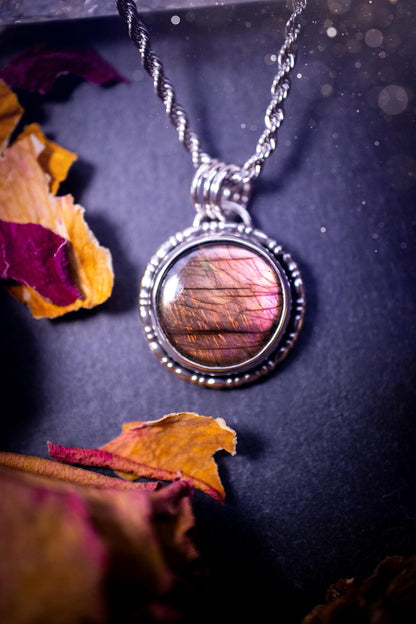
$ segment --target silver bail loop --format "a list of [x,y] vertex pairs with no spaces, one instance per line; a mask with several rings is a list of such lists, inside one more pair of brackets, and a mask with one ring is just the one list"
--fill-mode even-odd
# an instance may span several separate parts
[[200,223],[203,219],[221,221],[228,221],[237,218],[247,225],[251,225],[251,220],[246,208],[251,195],[252,182],[242,180],[241,171],[236,165],[229,165],[217,160],[211,160],[200,165],[196,172],[191,185],[191,197],[197,213],[196,220]]

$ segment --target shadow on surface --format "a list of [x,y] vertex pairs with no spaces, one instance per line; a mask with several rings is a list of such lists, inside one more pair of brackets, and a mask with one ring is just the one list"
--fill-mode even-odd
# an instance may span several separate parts
[[138,304],[138,295],[139,283],[141,275],[141,268],[131,262],[121,241],[121,237],[118,234],[118,224],[113,223],[104,215],[87,216],[91,228],[99,240],[101,245],[109,249],[112,256],[114,275],[114,285],[112,294],[108,301],[103,304],[103,308],[106,312],[113,313],[120,313],[129,311],[135,309]]
[[[347,543],[338,545],[338,550],[331,552],[332,566],[314,577],[313,570],[306,586],[297,586],[290,574],[298,568],[302,568],[309,555],[308,530],[305,526],[305,542],[304,549],[287,569],[273,561],[273,554],[266,551],[267,540],[255,526],[250,527],[251,519],[243,516],[235,507],[221,506],[196,495],[196,543],[209,570],[209,587],[204,609],[204,617],[198,622],[237,622],[241,621],[264,622],[281,622],[285,624],[300,624],[305,616],[318,604],[324,603],[326,590],[333,584],[344,578],[354,577],[358,583],[372,575],[376,567],[387,557],[394,555],[407,556],[411,553],[416,553],[416,518],[400,519],[396,523],[390,518],[373,518],[364,526],[350,527],[355,535],[355,549],[349,548]],[[312,535],[310,545],[312,553],[315,547]]]
[[34,336],[22,316],[29,313],[23,307],[19,309],[20,304],[15,304],[9,295],[3,289],[0,293],[0,313],[1,335],[0,361],[1,431],[0,440],[1,450],[6,451],[21,452],[27,434],[35,424],[37,414],[42,411],[42,404],[40,390],[43,384],[42,373],[37,356]]
[[140,273],[138,267],[129,260],[119,239],[117,227],[113,225],[105,215],[87,215],[86,221],[98,240],[100,245],[109,249],[112,259],[114,275],[114,284],[112,293],[107,301],[91,309],[81,309],[64,315],[51,321],[58,324],[81,320],[104,313],[111,314],[118,314],[133,310],[138,304],[138,296]]

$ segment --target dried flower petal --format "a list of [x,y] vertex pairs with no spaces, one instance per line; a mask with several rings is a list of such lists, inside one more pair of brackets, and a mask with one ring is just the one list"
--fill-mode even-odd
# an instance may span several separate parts
[[[53,318],[80,308],[91,308],[105,301],[111,294],[114,279],[110,252],[99,245],[83,218],[83,208],[73,204],[72,196],[56,197],[49,192],[55,193],[77,155],[46,139],[37,123],[25,128],[14,144],[0,158],[0,220],[14,225],[9,228],[8,233],[14,232],[14,239],[3,239],[3,258],[8,264],[13,254],[14,268],[20,265],[19,275],[3,265],[3,278],[16,278],[20,283],[8,287],[9,292],[20,301],[26,303],[36,318],[46,317]],[[4,145],[23,111],[13,93],[4,83],[0,81],[0,139]],[[59,256],[45,254],[45,243],[47,238],[51,244],[55,234],[65,239]],[[24,247],[18,231],[24,230],[37,238],[38,245],[26,245],[25,254],[21,253]],[[55,266],[58,280],[52,280],[50,269]],[[45,232],[40,236],[41,227],[50,230],[50,235]],[[7,247],[9,257],[4,256]],[[65,266],[67,259],[71,267]],[[31,252],[30,262],[27,256]],[[22,230],[19,225],[26,225]]]
[[6,85],[3,81],[0,80],[0,153],[2,153],[7,145],[11,134],[23,114],[23,109],[20,105],[16,96]]
[[18,224],[0,220],[0,279],[14,280],[33,288],[43,297],[60,306],[69,305],[82,296],[72,281],[68,257],[68,241],[51,231],[37,224]]
[[51,624],[71,624],[82,622],[101,624],[108,622],[177,622],[187,609],[190,598],[198,585],[201,568],[199,555],[189,534],[194,525],[189,486],[181,481],[154,492],[142,490],[121,491],[77,486],[17,470],[0,468],[0,621],[9,624],[30,624],[36,621]]
[[99,449],[93,449],[66,447],[48,442],[48,446],[50,457],[58,462],[71,463],[86,466],[104,468],[109,468],[115,471],[119,474],[123,473],[129,479],[131,474],[135,478],[142,477],[152,479],[158,479],[162,481],[172,481],[180,478],[186,481],[205,492],[215,499],[221,502],[222,498],[219,492],[202,481],[190,476],[183,478],[183,473],[180,471],[174,472],[158,467],[154,467]]
[[0,559],[0,620],[9,624],[28,624],[32,622],[44,622],[50,624],[69,624],[73,622],[89,621],[96,624],[103,621],[104,601],[100,585],[107,556],[106,550],[91,524],[86,503],[74,492],[56,493],[41,486],[35,487],[28,484],[15,473],[1,470],[0,475],[0,547],[2,555]]
[[20,140],[32,134],[44,145],[44,149],[38,154],[38,161],[43,171],[50,176],[50,192],[56,194],[58,190],[60,183],[66,179],[70,167],[77,158],[76,154],[64,148],[52,141],[46,138],[38,124],[34,123],[26,126],[16,140]]
[[235,455],[236,439],[236,432],[228,427],[223,419],[219,418],[206,417],[193,413],[174,413],[166,416],[157,421],[128,423],[123,426],[123,431],[119,436],[103,446],[102,449],[147,465],[172,471],[180,470],[185,478],[189,476],[201,481],[218,492],[222,500],[225,496],[225,492],[219,476],[217,466],[213,456],[217,451],[223,449],[230,453]]
[[84,486],[93,486],[99,489],[133,490],[142,489],[154,490],[158,488],[158,483],[132,482],[127,482],[120,479],[106,476],[102,474],[63,464],[50,460],[34,456],[5,452],[0,452],[0,466],[16,469],[34,474],[52,478],[59,481],[63,481]]
[[48,93],[53,87],[58,77],[67,74],[72,74],[96,84],[102,85],[111,82],[127,82],[127,79],[120,74],[108,63],[101,57],[89,48],[71,47],[55,48],[43,43],[30,48],[11,60],[7,66],[0,71],[0,78],[10,87],[14,89],[23,89],[44,94]]
[[384,624],[390,624],[394,622],[402,624],[414,624],[416,615],[416,556],[403,557],[399,556],[390,556],[379,563],[372,575],[361,581],[354,579],[341,580],[327,590],[327,603],[318,605],[302,620],[302,624],[334,624],[343,622],[352,624],[356,622]]
[[0,160],[0,180],[8,179],[8,184],[0,185],[0,219],[18,223],[33,223],[42,225],[69,241],[72,245],[73,254],[70,259],[72,272],[77,286],[82,294],[82,298],[67,306],[57,306],[46,300],[33,289],[22,285],[11,286],[8,291],[19,300],[27,304],[34,317],[39,318],[44,317],[53,318],[80,308],[91,308],[105,301],[111,294],[113,283],[113,274],[111,256],[108,250],[100,246],[83,218],[84,210],[81,206],[74,205],[72,196],[55,197],[49,193],[48,180],[38,162],[38,157],[44,148],[43,144],[32,134],[12,145]]

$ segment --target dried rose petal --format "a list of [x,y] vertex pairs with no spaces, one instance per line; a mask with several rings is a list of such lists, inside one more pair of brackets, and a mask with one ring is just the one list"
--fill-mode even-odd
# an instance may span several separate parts
[[66,482],[83,486],[92,486],[98,489],[133,490],[141,489],[152,490],[157,489],[160,485],[156,482],[127,482],[120,479],[106,476],[98,473],[67,465],[43,458],[8,452],[0,452],[0,466],[11,468],[30,473],[40,476],[53,478],[54,482]]
[[20,105],[16,96],[5,84],[4,82],[0,80],[0,152],[1,154],[8,144],[9,138],[12,132],[23,114],[23,109]]
[[[91,308],[105,301],[111,295],[114,278],[111,255],[108,249],[101,247],[84,220],[84,208],[74,205],[72,195],[57,198],[54,194],[65,177],[76,155],[47,139],[37,124],[31,124],[24,129],[15,143],[0,156],[0,180],[7,180],[7,184],[0,184],[0,220],[14,224],[9,230],[4,225],[4,233],[13,234],[15,246],[13,259],[9,257],[13,242],[2,237],[3,247],[3,261],[0,267],[3,278],[15,278],[20,282],[8,287],[9,292],[18,300],[27,304],[35,318],[53,318],[81,308]],[[15,95],[4,83],[0,81],[0,140],[4,146],[23,111]],[[56,257],[45,254],[45,241],[47,236],[53,250],[52,241],[54,234],[66,240],[70,270],[62,255],[64,247]],[[23,225],[31,224],[41,231],[40,227],[50,230],[51,234],[37,237],[38,246],[31,243],[24,248],[23,241],[17,229],[35,236],[33,227],[17,228],[16,224]],[[60,281],[52,283],[51,268]],[[14,273],[9,265],[13,261]]]
[[28,624],[32,622],[44,622],[50,624],[64,624],[86,621],[97,624],[103,621],[105,600],[100,587],[108,556],[104,545],[95,531],[90,519],[87,504],[75,491],[55,492],[44,487],[44,483],[34,486],[14,471],[0,470],[0,548],[2,555],[0,559],[0,621],[10,624]]
[[74,485],[13,469],[0,468],[0,610],[0,621],[9,624],[30,624],[36,621],[51,624],[122,622],[178,622],[188,608],[189,600],[196,588],[201,567],[198,554],[190,535],[194,522],[191,501],[191,489],[186,483],[178,482],[157,491],[135,490],[121,491]]
[[174,472],[180,470],[184,476],[194,478],[215,490],[222,500],[226,495],[218,473],[218,469],[213,456],[217,451],[223,449],[230,453],[235,455],[236,439],[236,432],[227,426],[223,419],[202,416],[194,413],[175,413],[166,416],[156,421],[127,423],[123,427],[122,433],[116,438],[104,445],[102,449],[110,452],[156,468],[165,469]]
[[84,209],[80,206],[74,205],[72,195],[57,197],[49,193],[48,178],[39,164],[38,158],[45,146],[31,133],[12,145],[0,160],[0,179],[7,179],[9,184],[0,186],[0,219],[17,223],[32,223],[44,226],[67,240],[71,243],[73,252],[70,259],[72,273],[82,296],[69,305],[61,306],[52,304],[32,288],[22,285],[11,286],[8,291],[19,300],[27,304],[34,317],[39,318],[44,317],[53,318],[80,308],[91,308],[105,301],[111,294],[114,277],[110,252],[99,244],[83,219]]
[[68,241],[51,231],[38,224],[19,224],[0,220],[0,279],[14,280],[34,288],[41,296],[46,298],[56,305],[62,306],[69,305],[77,299],[82,297],[82,293],[78,290],[72,281],[68,256]]
[[186,481],[205,492],[216,500],[221,501],[222,497],[215,489],[209,486],[204,482],[189,476],[183,477],[183,473],[180,471],[175,472],[161,468],[149,466],[115,454],[99,449],[93,449],[66,447],[48,442],[48,449],[51,458],[59,462],[70,463],[91,467],[106,468],[110,468],[126,478],[142,478],[157,479],[163,481],[172,481],[180,478]]
[[43,171],[50,176],[50,192],[54,194],[58,191],[60,183],[66,179],[69,169],[74,161],[77,159],[77,155],[46,138],[38,124],[34,123],[26,126],[16,139],[18,141],[30,135],[34,136],[44,145],[44,149],[38,154],[38,161]]
[[96,84],[102,85],[111,82],[127,82],[127,79],[120,74],[107,62],[90,48],[72,47],[56,48],[43,43],[30,48],[11,60],[6,67],[0,71],[0,78],[12,89],[22,89],[43,94],[48,93],[53,87],[58,77],[63,75],[72,74]]
[[414,624],[416,616],[416,556],[389,556],[379,563],[372,574],[364,580],[352,579],[342,580],[329,588],[326,595],[327,603],[316,605],[308,615],[302,620],[302,624],[314,624],[365,623],[390,624],[394,623],[403,624]]

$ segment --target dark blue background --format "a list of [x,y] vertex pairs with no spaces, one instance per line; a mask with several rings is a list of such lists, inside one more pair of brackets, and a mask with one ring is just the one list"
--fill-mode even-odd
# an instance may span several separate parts
[[[198,545],[213,574],[215,616],[277,616],[284,605],[293,613],[283,621],[296,623],[312,604],[322,600],[327,586],[340,578],[365,576],[386,554],[415,553],[415,224],[415,21],[410,0],[366,2],[340,2],[341,14],[333,12],[334,3],[310,4],[278,148],[255,187],[251,210],[255,225],[283,244],[300,263],[307,289],[307,310],[304,328],[293,352],[275,374],[254,386],[226,391],[201,388],[176,378],[151,355],[141,331],[137,307],[138,283],[148,260],[164,239],[191,224],[194,212],[188,197],[193,168],[138,62],[138,55],[118,18],[14,27],[2,33],[1,54],[3,63],[35,41],[88,43],[132,82],[105,88],[63,77],[52,94],[42,97],[19,94],[27,109],[27,121],[39,121],[47,135],[80,155],[61,192],[70,192],[86,209],[86,218],[100,242],[112,250],[116,283],[111,299],[95,311],[75,313],[57,321],[33,320],[26,308],[1,292],[1,449],[47,456],[46,440],[72,446],[98,446],[117,435],[124,421],[157,419],[170,412],[191,411],[224,419],[238,434],[237,456],[218,455],[219,470],[228,495],[223,507],[198,492],[195,497]],[[226,161],[242,164],[255,149],[276,66],[269,60],[281,45],[287,10],[281,3],[258,4],[180,12],[181,23],[174,27],[167,12],[147,16],[156,47],[207,152]],[[409,101],[405,110],[396,115],[400,103],[390,101],[394,114],[385,114],[382,88],[402,87]],[[381,47],[371,47],[364,36],[373,28],[384,35]],[[326,33],[331,25],[338,30],[334,38]],[[215,601],[226,598],[221,610]]]

